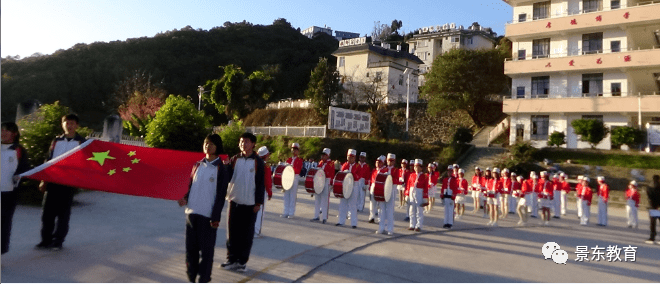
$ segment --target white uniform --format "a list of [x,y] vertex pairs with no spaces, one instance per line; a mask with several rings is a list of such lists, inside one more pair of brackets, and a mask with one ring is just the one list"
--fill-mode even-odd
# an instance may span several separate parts
[[[357,191],[361,190],[361,183],[355,181],[353,185],[353,190],[349,198],[341,198],[339,205],[339,224],[345,224],[346,219],[349,214],[351,221],[351,226],[357,226],[358,222],[357,208],[358,196],[359,195]],[[349,166],[348,172],[351,172],[353,166],[357,164],[353,164]]]
[[[414,187],[409,190],[409,201],[410,207],[409,211],[410,221],[410,228],[422,229],[422,226],[424,218],[424,208],[422,207],[423,201],[423,189]],[[416,184],[419,178],[418,174],[414,184]]]
[[315,203],[314,218],[319,219],[320,212],[322,212],[322,216],[321,216],[320,220],[327,220],[328,218],[329,203],[330,187],[331,178],[326,178],[325,180],[324,187],[321,193],[315,195]]
[[450,198],[446,198],[443,196],[447,195],[450,196],[454,193],[453,192],[450,185],[452,184],[454,177],[449,176],[447,180],[447,186],[443,185],[443,188],[441,193],[443,197],[444,202],[444,224],[453,225],[454,215],[454,202],[455,201]]
[[[389,233],[393,233],[394,219],[394,208],[395,203],[398,199],[397,192],[399,190],[392,190],[392,196],[388,202],[379,202],[380,216],[379,227],[378,231],[382,233],[385,229]],[[388,172],[391,176],[392,167],[388,167]],[[372,197],[374,192],[371,189]],[[374,185],[372,183],[372,189]]]

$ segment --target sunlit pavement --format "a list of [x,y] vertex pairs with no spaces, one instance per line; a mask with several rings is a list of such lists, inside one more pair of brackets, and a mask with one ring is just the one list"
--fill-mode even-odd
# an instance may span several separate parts
[[[277,192],[267,204],[262,238],[255,239],[247,271],[242,273],[224,270],[218,267],[226,257],[224,224],[218,232],[212,282],[657,282],[660,277],[660,245],[644,244],[649,235],[647,210],[639,210],[639,230],[626,228],[624,209],[610,208],[608,227],[596,226],[596,206],[592,206],[590,226],[580,226],[574,212],[575,204],[570,204],[568,215],[559,220],[552,219],[549,226],[542,226],[539,219],[531,219],[526,227],[517,227],[518,217],[511,214],[496,227],[486,226],[487,219],[482,218],[482,211],[473,215],[471,205],[466,206],[466,214],[449,230],[443,228],[443,207],[438,204],[425,218],[422,232],[409,232],[403,209],[396,209],[395,235],[391,236],[374,234],[378,224],[368,224],[368,207],[359,214],[358,228],[336,227],[338,199],[331,196],[330,218],[327,223],[312,222],[313,198],[300,187],[296,215],[293,219],[281,218],[282,193]],[[36,250],[32,247],[39,242],[41,208],[19,206],[14,217],[10,251],[2,256],[1,282],[185,282],[184,214],[177,202],[97,192],[85,192],[74,197],[77,202],[72,211],[70,231],[62,251],[56,252]],[[555,242],[569,254],[567,264],[557,264],[551,259],[545,259],[540,248],[547,242]],[[589,261],[577,262],[577,246],[587,246]],[[626,253],[624,247],[636,247],[633,252]],[[599,251],[605,258],[598,261]],[[611,250],[608,257],[608,246],[619,251]],[[227,221],[224,213],[221,221]]]

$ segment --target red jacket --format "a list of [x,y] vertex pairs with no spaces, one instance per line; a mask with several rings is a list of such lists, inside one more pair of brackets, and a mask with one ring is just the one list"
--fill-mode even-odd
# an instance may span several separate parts
[[626,191],[626,200],[634,200],[635,202],[635,207],[639,207],[640,199],[640,195],[638,190],[633,190],[629,188]]
[[578,198],[582,198],[582,185],[580,180],[579,182],[576,186],[575,188],[576,192],[576,197]]
[[365,184],[367,184],[368,185],[370,181],[368,179],[371,173],[371,170],[368,164],[366,163],[361,164],[363,163],[358,162],[357,165],[360,171],[360,177],[365,179]]
[[592,190],[588,185],[587,187],[583,187],[581,188],[582,192],[581,193],[582,199],[587,201],[587,206],[590,206],[592,201]]
[[502,183],[500,179],[498,179],[492,178],[488,180],[486,193],[486,197],[496,197],[497,192],[498,193],[502,194]]
[[534,192],[534,184],[533,179],[530,178],[522,182],[522,196],[524,196],[533,192]]
[[[385,166],[379,169],[374,169],[371,174],[371,176],[370,183],[373,184],[375,183],[376,178],[378,174],[384,173],[388,173],[388,168]],[[394,182],[393,183],[394,185]]]
[[610,192],[609,186],[605,183],[603,183],[603,184],[599,186],[598,192],[598,196],[603,198],[605,202],[608,202],[609,194],[609,190]]
[[476,175],[475,174],[472,178],[470,186],[472,187],[472,190],[480,190],[481,178],[483,177]]
[[521,183],[516,180],[512,182],[512,193],[514,197],[524,197],[523,188],[523,184],[526,182],[524,181]]
[[411,173],[408,179],[407,185],[406,188],[406,194],[408,194],[409,193],[411,188],[419,188],[423,189],[423,198],[428,198],[428,174],[424,173],[421,173],[417,179],[417,173]]
[[265,189],[268,195],[268,199],[272,197],[272,172],[269,166],[265,165],[264,167],[265,177],[264,181]]
[[570,184],[566,181],[564,181],[559,183],[559,190],[563,191],[567,193],[569,193],[571,190]]
[[552,182],[546,180],[546,181],[542,183],[541,182],[539,186],[540,192],[538,193],[538,197],[541,198],[548,199],[552,200],[554,197],[554,187]]
[[453,177],[445,177],[443,180],[442,190],[441,195],[446,195],[448,187],[452,191],[451,198],[453,200],[455,200],[455,198],[458,193],[458,188],[459,184],[458,183],[458,179],[452,176]]
[[393,181],[393,185],[405,185],[405,183],[403,183],[399,182],[400,170],[395,167],[384,166],[389,171],[392,176]]
[[346,162],[342,165],[341,170],[342,171],[350,171],[352,174],[355,182],[361,178],[361,171],[357,165],[357,164],[358,163],[350,164],[347,162]]
[[484,194],[485,193],[488,186],[488,181],[493,178],[491,177],[482,176],[480,182],[481,190]]
[[332,185],[334,180],[335,172],[335,167],[334,162],[330,159],[326,159],[328,160],[321,160],[318,165],[318,167],[322,169],[324,171],[326,178],[330,178],[330,185]]
[[430,179],[429,181],[429,185],[432,186],[437,185],[440,175],[441,174],[437,171],[433,171],[433,172],[429,174]]
[[501,179],[502,185],[502,193],[505,194],[511,194],[512,192],[512,180],[509,176],[509,178],[503,178]]
[[398,179],[396,180],[399,180],[402,176],[403,178],[403,182],[398,184],[407,185],[408,179],[412,172],[407,169],[400,168],[402,169],[398,169],[398,176],[397,174]]
[[295,174],[298,175],[299,175],[303,166],[303,159],[299,157],[291,157],[287,159],[286,163],[292,165],[294,169]]
[[457,190],[458,194],[468,194],[468,181],[464,178],[460,178],[460,177],[456,179],[457,186]]

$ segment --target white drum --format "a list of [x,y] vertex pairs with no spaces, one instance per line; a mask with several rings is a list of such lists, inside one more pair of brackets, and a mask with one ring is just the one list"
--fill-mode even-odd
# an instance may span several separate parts
[[340,172],[335,175],[333,186],[333,192],[335,197],[348,199],[351,195],[353,190],[354,180],[352,173],[348,172]]
[[295,171],[291,165],[278,165],[275,170],[273,178],[273,183],[275,187],[281,190],[289,190],[294,187],[295,177]]

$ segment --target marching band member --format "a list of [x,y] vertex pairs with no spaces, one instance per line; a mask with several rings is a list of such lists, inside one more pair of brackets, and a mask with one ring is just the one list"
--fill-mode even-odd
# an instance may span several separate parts
[[473,209],[472,213],[476,213],[478,212],[481,196],[481,181],[483,177],[481,170],[478,166],[476,167],[475,168],[475,172],[473,177],[472,178],[471,182],[471,186],[468,191],[471,191],[471,197],[472,195],[474,209]]
[[533,218],[536,218],[536,214],[533,210],[532,208],[534,200],[536,200],[536,197],[534,197],[536,190],[539,186],[539,181],[538,177],[534,171],[532,171],[528,180],[527,180],[529,192],[525,193],[526,202],[526,206],[528,211],[528,213],[530,213]]
[[532,207],[531,217],[533,218],[537,218],[538,212],[540,208],[540,199],[539,197],[542,190],[543,186],[547,180],[547,172],[545,171],[540,171],[540,176],[538,180],[538,184],[534,189],[535,194],[533,195],[531,208]]
[[442,179],[440,195],[441,204],[445,209],[444,204],[444,193],[449,186],[450,184],[450,178],[454,177],[454,166],[449,164],[446,172],[447,176],[446,176]]
[[512,193],[515,198],[517,198],[516,209],[520,219],[517,225],[525,225],[527,221],[528,214],[526,206],[526,202],[525,193],[529,191],[529,183],[523,180],[523,176],[517,176],[515,181],[512,182]]
[[512,182],[508,168],[503,168],[502,171],[502,178],[500,179],[502,184],[502,190],[501,197],[499,200],[501,212],[499,218],[507,218],[509,211],[509,206],[511,191]]
[[263,212],[265,208],[266,199],[271,201],[272,195],[272,172],[269,165],[265,162],[269,160],[270,154],[266,146],[263,146],[258,149],[257,154],[265,163],[264,170],[265,175],[264,180],[265,192],[264,203],[262,204],[257,216],[255,224],[255,232],[254,236],[257,238],[261,237],[261,232],[263,220]]
[[415,172],[410,174],[407,185],[407,189],[409,193],[408,197],[408,201],[410,205],[409,215],[410,217],[410,226],[408,230],[414,230],[419,232],[422,229],[424,216],[423,207],[427,205],[428,201],[428,175],[423,172],[423,161],[420,159],[414,159],[414,168]]
[[577,215],[579,220],[581,220],[582,216],[582,182],[584,178],[584,176],[580,175],[577,178],[577,183],[575,189],[576,193],[576,197]]
[[630,183],[626,192],[626,202],[627,222],[628,228],[633,228],[638,229],[638,216],[637,212],[639,205],[640,199],[640,195],[637,189],[637,182],[633,180]]
[[598,220],[597,225],[602,226],[607,226],[607,206],[609,195],[609,190],[610,192],[609,186],[604,180],[604,176],[598,176],[597,181],[599,185],[599,188],[597,193],[599,198],[598,209]]
[[564,216],[566,215],[567,203],[567,196],[571,189],[570,185],[567,180],[567,176],[563,171],[560,175],[560,180],[559,178],[560,186],[560,207],[561,215]]
[[454,203],[456,196],[458,192],[458,183],[457,178],[453,176],[453,174],[448,172],[448,177],[443,180],[443,190],[441,193],[443,199],[444,209],[444,224],[443,228],[450,228],[453,226],[454,212]]
[[[393,190],[392,193],[393,195],[388,202],[379,202],[380,213],[379,228],[375,233],[383,233],[386,231],[388,235],[393,235],[394,221],[394,206],[396,199],[397,190]],[[392,176],[394,182],[397,169],[393,167],[395,162],[393,157],[392,165],[391,167],[385,166],[385,156],[381,155],[376,162],[377,169],[375,169],[371,179],[372,189],[374,185],[376,177],[379,173],[386,173]]]
[[361,182],[358,182],[360,186],[360,190],[357,191],[359,192],[358,199],[357,210],[361,212],[364,208],[365,202],[365,190],[368,190],[369,181],[368,178],[371,173],[371,170],[369,166],[366,162],[366,152],[360,152],[359,162],[357,165],[360,170]]
[[492,175],[490,167],[487,167],[485,171],[484,176],[481,181],[481,200],[480,198],[481,205],[479,206],[483,206],[483,218],[489,218],[489,217],[486,193],[489,180],[492,179]]
[[588,225],[589,220],[590,216],[590,208],[592,200],[592,190],[589,185],[590,179],[586,176],[584,176],[582,182],[581,190],[582,210],[582,215],[580,224],[585,226]]
[[468,181],[464,177],[465,173],[465,169],[459,169],[457,181],[457,194],[455,200],[455,211],[457,215],[456,219],[460,219],[463,215],[465,210],[465,197],[468,193]]
[[[407,187],[408,181],[410,174],[415,171],[410,171],[408,164],[409,163],[406,159],[402,159],[401,164],[401,169],[399,169],[399,182],[401,183],[403,190],[402,194],[404,197],[404,203],[401,207],[405,208],[406,216],[403,221],[409,221],[410,219],[409,213],[411,206],[407,199],[409,192]],[[414,164],[414,160],[411,160],[410,163],[412,166]]]
[[427,167],[428,168],[429,176],[429,204],[426,209],[425,212],[430,212],[432,209],[435,203],[435,197],[437,190],[437,186],[440,174],[439,171],[436,171],[435,164],[431,163],[429,163]]
[[321,155],[321,159],[317,166],[324,171],[326,177],[323,190],[320,194],[315,194],[315,201],[314,218],[310,221],[317,221],[321,220],[324,225],[328,219],[329,201],[329,197],[330,195],[333,177],[335,176],[335,169],[333,161],[330,158],[331,149],[328,148],[324,148]]
[[[362,189],[358,183],[354,183],[353,188],[353,192],[349,198],[341,198],[339,206],[339,221],[335,226],[343,226],[347,217],[347,214],[350,215],[351,223],[352,228],[357,228],[358,215],[357,214],[357,191]],[[347,171],[352,173],[354,180],[358,180],[361,178],[360,174],[360,170],[355,162],[357,152],[353,149],[349,149],[347,155],[347,161],[342,166],[341,171]]]
[[498,197],[502,191],[502,184],[500,178],[500,171],[498,168],[494,168],[492,172],[492,178],[488,180],[487,186],[487,190],[486,195],[487,199],[488,211],[490,215],[490,221],[486,224],[492,226],[497,226],[498,217],[499,213],[498,206]]
[[517,178],[517,174],[515,172],[511,172],[510,175],[511,182],[511,186],[509,189],[509,203],[508,205],[509,209],[509,213],[513,213],[514,214],[516,213],[517,203],[517,198],[513,197],[513,183],[516,182]]
[[559,174],[555,174],[552,179],[553,197],[553,205],[552,210],[553,214],[553,218],[557,219],[561,218],[559,217],[560,211],[560,205],[561,205],[560,201],[561,183],[559,179]]
[[299,157],[299,143],[292,143],[291,148],[293,156],[286,160],[286,164],[292,165],[295,173],[294,178],[293,188],[284,192],[283,198],[284,204],[283,209],[283,213],[280,217],[287,218],[291,218],[295,215],[295,211],[297,199],[297,194],[299,182],[300,175],[303,165],[303,159]]
[[[539,190],[538,197],[542,213],[543,225],[549,225],[550,218],[551,212],[551,207],[553,207],[553,200],[554,196],[553,195],[554,192],[553,183],[546,179],[540,179],[539,182]],[[543,175],[543,171],[542,176],[546,176],[548,175]]]
[[[405,196],[407,196],[408,195],[404,195],[405,187],[407,183],[407,179],[410,174],[408,170],[408,162],[406,159],[402,159],[401,162],[401,168],[397,171],[399,171],[398,177],[399,177],[398,183],[399,181],[399,185],[397,188],[399,192],[400,202],[399,208],[404,208]],[[390,158],[388,153],[388,155],[388,166],[389,164],[389,160]],[[405,211],[408,212],[408,210]]]

